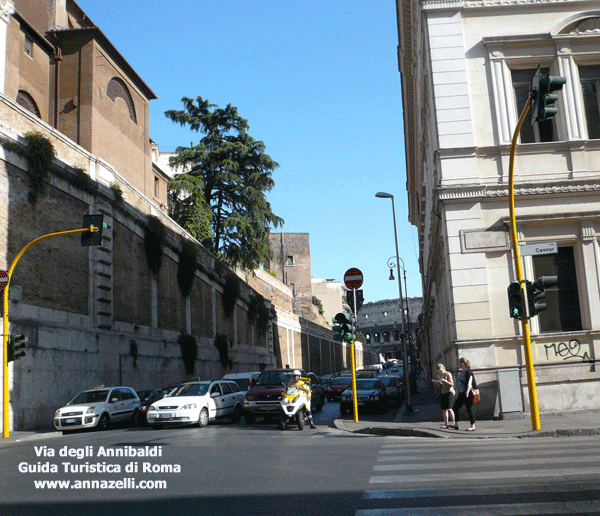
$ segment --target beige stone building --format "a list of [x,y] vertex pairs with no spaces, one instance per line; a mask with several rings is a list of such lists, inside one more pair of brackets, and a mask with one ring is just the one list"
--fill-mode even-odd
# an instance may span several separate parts
[[507,288],[516,276],[509,226],[509,157],[511,142],[538,64],[544,73],[567,78],[557,103],[558,113],[554,118],[537,125],[527,119],[518,137],[515,165],[515,197],[517,236],[520,246],[556,245],[553,254],[522,253],[522,265],[525,279],[557,275],[559,284],[546,293],[548,309],[531,319],[532,349],[539,406],[541,412],[597,408],[600,391],[600,377],[595,363],[600,353],[600,50],[600,2],[567,0],[397,0],[399,45],[398,52],[403,97],[409,220],[418,228],[423,294],[421,357],[426,357],[430,367],[441,361],[454,370],[461,355],[470,359],[482,389],[481,416],[530,411],[521,324],[509,316]]

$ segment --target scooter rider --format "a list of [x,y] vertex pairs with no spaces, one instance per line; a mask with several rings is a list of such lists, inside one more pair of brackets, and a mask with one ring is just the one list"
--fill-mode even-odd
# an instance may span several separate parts
[[294,387],[302,390],[306,393],[308,401],[307,404],[307,413],[311,430],[317,428],[313,421],[312,414],[310,408],[311,391],[310,387],[306,385],[306,383],[301,380],[301,372],[298,370],[294,370],[291,378],[288,384],[288,388],[290,387]]

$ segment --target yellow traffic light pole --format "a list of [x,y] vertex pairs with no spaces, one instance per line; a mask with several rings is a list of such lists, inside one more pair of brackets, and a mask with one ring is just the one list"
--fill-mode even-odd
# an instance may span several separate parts
[[90,225],[89,227],[43,235],[32,241],[21,250],[12,262],[8,271],[8,280],[3,292],[3,304],[2,308],[3,328],[3,438],[9,438],[9,391],[8,368],[8,349],[9,327],[8,315],[9,287],[12,274],[19,260],[28,249],[37,243],[51,237],[80,233],[88,231],[95,232],[99,230],[97,226]]
[[540,430],[540,425],[539,412],[532,353],[531,348],[531,341],[528,317],[527,295],[525,291],[525,284],[523,276],[516,224],[514,198],[514,163],[518,136],[534,97],[534,92],[530,91],[528,99],[524,107],[513,136],[510,150],[509,171],[509,205],[511,225],[511,234],[515,265],[517,276],[521,291],[522,305],[525,310],[525,316],[521,318],[521,322],[523,331],[523,341],[525,352],[532,425],[532,430]]

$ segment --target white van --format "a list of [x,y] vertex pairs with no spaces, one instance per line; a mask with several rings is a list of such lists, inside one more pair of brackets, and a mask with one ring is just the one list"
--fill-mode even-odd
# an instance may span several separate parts
[[249,389],[251,381],[255,381],[258,377],[260,375],[260,371],[251,372],[237,373],[226,374],[223,378],[223,380],[229,380],[233,381],[238,384],[240,390],[245,392]]

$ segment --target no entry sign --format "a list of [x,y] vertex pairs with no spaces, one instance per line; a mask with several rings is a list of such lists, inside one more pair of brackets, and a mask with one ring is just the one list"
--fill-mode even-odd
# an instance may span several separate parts
[[363,283],[363,273],[359,269],[355,268],[351,268],[346,271],[344,278],[344,282],[346,287],[350,289],[357,289],[361,287]]
[[9,279],[8,273],[5,271],[0,271],[0,290],[4,290],[6,287],[8,283]]

